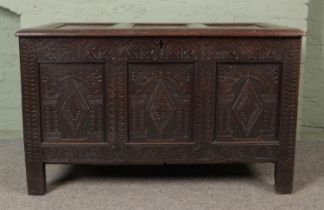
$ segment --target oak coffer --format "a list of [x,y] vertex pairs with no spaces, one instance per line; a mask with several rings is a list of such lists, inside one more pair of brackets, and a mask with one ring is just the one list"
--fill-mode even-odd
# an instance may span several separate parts
[[46,189],[45,164],[112,164],[116,165],[149,164],[208,164],[242,162],[272,162],[275,166],[275,182],[277,193],[291,193],[293,182],[294,156],[300,61],[302,30],[263,24],[146,24],[60,23],[18,31],[20,47],[23,107],[24,141],[27,173],[28,193],[35,195],[45,194]]

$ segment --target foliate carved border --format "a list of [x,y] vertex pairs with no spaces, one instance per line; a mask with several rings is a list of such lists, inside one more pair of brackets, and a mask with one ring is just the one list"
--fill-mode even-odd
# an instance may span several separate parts
[[127,141],[127,67],[125,62],[115,61],[108,61],[106,64],[106,92],[106,105],[107,131],[107,141],[113,144],[123,143]]
[[41,130],[40,125],[40,119],[39,86],[37,63],[37,55],[35,51],[34,39],[20,38],[20,48],[21,70],[22,89],[23,105],[23,110],[24,140],[26,160],[29,161],[39,161],[40,159]]
[[299,83],[300,59],[301,55],[300,54],[301,40],[297,38],[295,39],[287,40],[286,51],[284,61],[282,87],[280,122],[279,145],[278,160],[288,168],[293,168],[294,163],[295,147],[295,141],[296,131],[297,117],[298,91]]
[[118,96],[118,141],[121,143],[125,143],[128,139],[128,111],[127,106],[128,108],[127,99],[128,95],[127,86],[127,81],[128,83],[127,76],[127,64],[123,62],[121,70],[118,73],[117,81],[118,93],[117,98]]
[[194,137],[195,141],[209,143],[213,141],[214,135],[214,111],[215,95],[214,90],[215,92],[215,87],[216,63],[212,61],[204,61],[196,63],[197,67],[196,66],[197,75],[195,83],[196,87],[195,86],[194,101]]

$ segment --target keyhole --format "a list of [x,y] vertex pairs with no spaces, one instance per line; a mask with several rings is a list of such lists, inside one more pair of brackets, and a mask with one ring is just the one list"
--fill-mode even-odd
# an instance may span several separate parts
[[161,41],[160,39],[159,44],[160,49],[162,49],[164,44],[162,40]]

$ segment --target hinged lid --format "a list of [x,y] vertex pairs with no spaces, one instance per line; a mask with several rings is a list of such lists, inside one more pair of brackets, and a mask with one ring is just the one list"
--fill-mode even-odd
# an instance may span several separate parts
[[135,23],[137,24],[129,23],[56,23],[38,27],[20,30],[16,34],[17,36],[24,37],[82,37],[115,36],[208,36],[215,37],[220,36],[243,37],[297,37],[305,35],[304,31],[297,29],[261,23],[207,23],[203,24],[201,23],[179,24],[161,24]]

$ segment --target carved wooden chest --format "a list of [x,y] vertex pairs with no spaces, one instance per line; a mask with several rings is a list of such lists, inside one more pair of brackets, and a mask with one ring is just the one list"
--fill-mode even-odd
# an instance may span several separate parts
[[68,164],[206,164],[242,162],[273,162],[275,166],[275,181],[277,193],[288,193],[292,192],[297,105],[302,31],[263,24],[89,24],[63,23],[19,31],[23,104],[24,134],[28,189],[29,194],[40,195],[46,192],[45,164],[61,163]]

